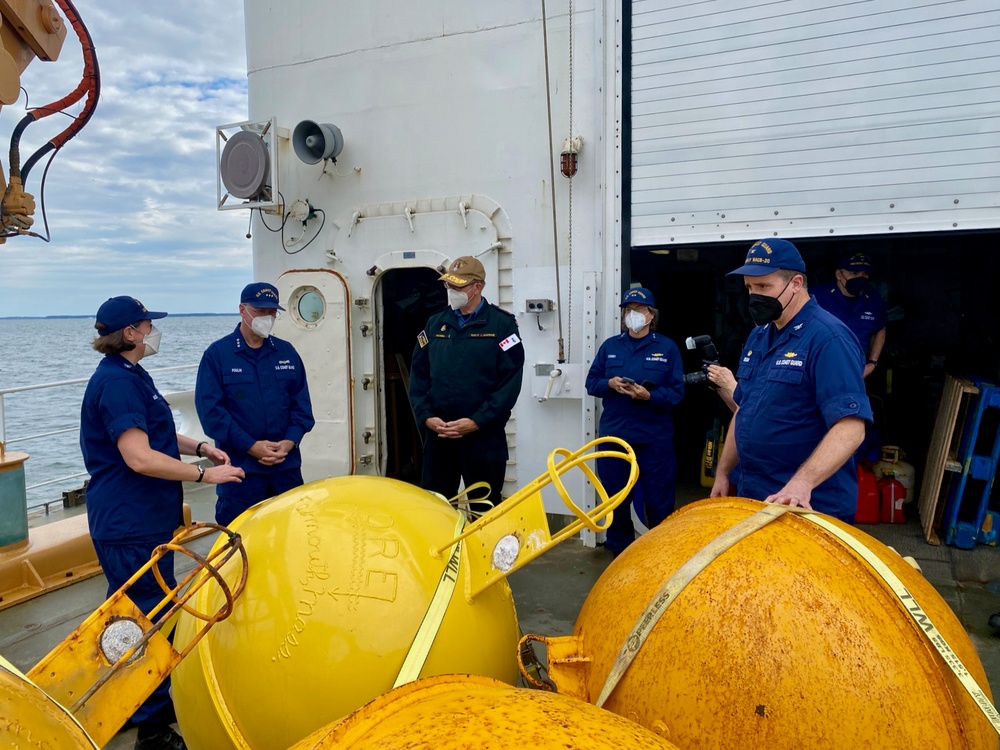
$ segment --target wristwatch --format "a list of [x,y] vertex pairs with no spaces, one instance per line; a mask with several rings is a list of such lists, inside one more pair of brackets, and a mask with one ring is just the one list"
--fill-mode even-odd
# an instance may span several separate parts
[[868,359],[865,364],[870,364],[874,366],[877,366],[878,362],[877,360],[872,359]]

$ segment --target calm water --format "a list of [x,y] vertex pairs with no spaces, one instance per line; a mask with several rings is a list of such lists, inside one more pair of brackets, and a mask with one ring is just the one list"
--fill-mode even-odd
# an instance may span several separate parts
[[[77,432],[82,398],[86,383],[76,385],[4,395],[5,433],[9,450],[26,452],[31,456],[25,465],[27,486],[84,471]],[[0,320],[0,389],[86,378],[90,377],[102,357],[90,347],[94,332],[92,319],[33,319],[29,320]],[[185,365],[197,365],[204,350],[213,341],[229,333],[239,321],[235,313],[231,316],[168,317],[156,322],[163,333],[159,353],[142,361],[163,394],[194,389],[196,369],[157,374],[156,369]],[[61,499],[62,491],[82,486],[82,478],[28,490],[28,506]],[[20,443],[17,438],[49,432],[72,427],[74,432]]]

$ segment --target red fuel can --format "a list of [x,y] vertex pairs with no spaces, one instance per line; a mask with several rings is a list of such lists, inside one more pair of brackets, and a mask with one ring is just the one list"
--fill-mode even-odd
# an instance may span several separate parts
[[858,524],[874,524],[880,522],[880,500],[876,477],[872,468],[867,462],[858,462],[856,466],[858,485],[858,494],[856,514],[854,521]]
[[887,475],[877,482],[881,501],[881,522],[886,523],[904,523],[903,508],[906,496],[906,487],[892,475]]

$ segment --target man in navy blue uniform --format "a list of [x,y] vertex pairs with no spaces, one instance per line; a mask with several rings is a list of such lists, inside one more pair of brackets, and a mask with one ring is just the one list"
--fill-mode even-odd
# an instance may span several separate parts
[[871,423],[872,415],[862,376],[863,358],[856,338],[842,322],[819,306],[808,294],[805,264],[793,243],[777,238],[758,241],[749,250],[743,265],[729,274],[744,276],[751,314],[757,326],[747,340],[737,371],[738,384],[733,397],[739,407],[718,465],[711,497],[730,496],[733,482],[740,496],[798,507],[811,508],[852,523],[857,502],[857,483],[852,456],[864,437],[866,423]]
[[[634,288],[627,291],[621,301],[625,331],[603,342],[587,375],[586,386],[588,393],[603,400],[599,434],[625,439],[635,451],[639,467],[639,477],[629,497],[615,512],[606,537],[605,548],[617,555],[635,540],[635,530],[630,510],[634,506],[638,518],[652,529],[674,510],[677,465],[672,441],[673,435],[672,410],[682,400],[684,392],[683,367],[679,350],[672,340],[654,331],[657,314],[653,295],[647,288]],[[609,495],[620,491],[626,484],[629,472],[628,463],[615,459],[599,459],[597,467],[599,476]]]
[[869,287],[869,277],[872,267],[871,259],[865,254],[856,252],[842,258],[835,273],[835,283],[822,286],[814,295],[818,304],[842,321],[857,336],[866,359],[863,375],[866,379],[876,367],[885,342],[886,311],[884,302],[880,294]]
[[431,316],[417,340],[412,359],[409,397],[417,424],[424,432],[424,454],[421,486],[449,498],[457,493],[461,478],[467,487],[481,480],[490,485],[490,499],[495,505],[501,501],[508,451],[505,427],[520,392],[525,355],[514,316],[486,301],[482,294],[486,276],[482,263],[476,258],[464,256],[456,259],[440,277],[446,288],[450,308]]
[[220,485],[217,490],[216,521],[225,526],[252,505],[302,484],[300,442],[314,424],[305,370],[301,358],[290,343],[270,334],[280,306],[277,289],[268,283],[252,283],[244,288],[239,306],[240,322],[233,333],[213,343],[203,355],[198,372],[195,397],[197,411],[205,433],[230,456],[233,465],[243,468],[247,476],[240,485]]
[[[107,579],[109,597],[150,560],[154,548],[171,540],[176,529],[183,524],[181,481],[216,483],[239,482],[245,472],[230,465],[226,453],[217,449],[177,433],[170,407],[139,360],[157,353],[161,334],[152,321],[165,317],[167,313],[148,311],[136,298],[121,296],[109,299],[98,309],[95,326],[99,334],[92,348],[105,355],[87,385],[81,408],[80,443],[85,466],[91,477],[87,492],[88,523],[97,556]],[[137,728],[136,750],[184,750],[184,741],[169,727],[175,720],[168,679],[161,683],[131,717]],[[128,589],[128,596],[146,614],[162,601],[164,594],[150,569]],[[166,585],[176,586],[171,551],[156,564]],[[204,456],[215,464],[209,468],[180,461],[180,454]]]

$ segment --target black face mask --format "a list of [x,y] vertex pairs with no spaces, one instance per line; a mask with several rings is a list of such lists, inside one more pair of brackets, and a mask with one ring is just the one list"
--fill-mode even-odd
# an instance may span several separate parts
[[868,288],[868,280],[863,277],[855,277],[845,281],[844,284],[847,294],[853,297],[859,296],[865,293]]
[[782,305],[779,299],[789,285],[791,280],[789,280],[777,297],[771,297],[766,295],[750,293],[748,303],[750,313],[756,326],[764,325],[777,320],[781,315],[787,305]]

